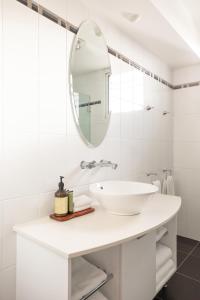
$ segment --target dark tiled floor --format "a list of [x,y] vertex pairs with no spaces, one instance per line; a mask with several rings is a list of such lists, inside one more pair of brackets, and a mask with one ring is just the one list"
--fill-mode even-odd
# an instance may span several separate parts
[[200,300],[200,242],[190,239],[183,237],[178,236],[177,241],[177,256],[178,268],[176,274],[172,277],[168,283],[166,288],[163,288],[154,300]]

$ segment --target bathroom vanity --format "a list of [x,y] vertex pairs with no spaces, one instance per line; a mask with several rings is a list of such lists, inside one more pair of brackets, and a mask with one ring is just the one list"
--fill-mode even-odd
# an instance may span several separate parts
[[[73,220],[61,223],[52,220],[48,217],[43,218],[21,225],[14,226],[14,229],[17,234],[17,300],[71,300],[71,286],[72,282],[71,265],[73,261],[76,257],[83,256],[89,261],[107,272],[107,274],[113,274],[113,278],[101,288],[104,294],[109,300],[152,300],[156,294],[170,278],[176,270],[176,246],[177,224],[177,214],[181,205],[181,200],[179,197],[153,194],[147,202],[141,214],[132,216],[117,216],[106,212],[101,207],[97,206],[95,212]],[[163,281],[156,285],[156,230],[164,225],[168,231],[162,238],[162,244],[168,246],[172,251],[172,259],[174,263],[174,267]]]

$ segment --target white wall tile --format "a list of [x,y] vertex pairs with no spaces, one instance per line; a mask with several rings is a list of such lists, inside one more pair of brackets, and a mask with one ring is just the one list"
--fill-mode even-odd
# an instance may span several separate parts
[[200,239],[199,226],[198,224],[199,220],[199,196],[200,192],[199,179],[199,169],[195,170],[193,169],[189,169],[177,168],[174,170],[174,174],[176,182],[176,188],[177,194],[181,196],[182,200],[182,206],[181,211],[178,218],[179,232],[182,235],[191,238],[199,240]]
[[[37,36],[37,16],[33,11],[29,10],[24,6],[16,2],[9,0],[3,2],[4,6],[3,33],[4,73],[4,134],[5,138],[20,136],[30,136],[37,135],[38,131],[38,82],[37,76],[38,76]],[[26,26],[20,21],[24,20]]]
[[7,200],[3,201],[3,267],[5,268],[14,264],[16,259],[16,235],[13,231],[13,226],[16,224],[24,223],[29,221],[38,217],[38,213],[39,201],[40,200],[38,195],[32,195],[31,197],[27,197],[12,199]]
[[190,82],[199,81],[200,79],[200,64],[196,64],[198,65],[187,66],[189,67],[180,68],[176,70],[174,70],[173,75],[173,82],[176,86],[176,84],[181,84]]
[[67,90],[66,92],[67,74],[66,49],[66,30],[47,19],[40,15],[39,20],[39,88],[40,110],[40,134],[59,134],[66,135],[66,121],[67,111],[66,104]]
[[174,142],[174,168],[181,167],[181,168],[194,169],[199,169],[200,167],[199,152],[200,154],[200,142]]
[[[175,171],[175,176],[177,192],[182,198],[182,206],[179,218],[179,233],[184,236],[200,240],[199,225],[200,227],[199,216],[200,205],[199,202],[200,191],[199,184],[200,162],[199,156],[200,150],[200,99],[199,95],[200,87],[196,86],[197,87],[192,87],[180,89],[173,92],[174,120],[173,119],[174,127],[174,143],[173,156]],[[174,71],[174,84],[186,83],[200,80],[200,65],[196,65]]]
[[38,207],[39,211],[38,212],[40,217],[43,217],[48,215],[52,213],[53,212],[54,198],[55,191],[53,191],[51,192],[45,193],[41,193],[39,197],[39,202]]
[[189,114],[200,114],[200,86],[195,86],[197,87],[193,87],[182,89],[174,90],[173,95],[173,99],[174,99],[173,103],[174,107],[174,115],[181,115],[183,116]]
[[70,164],[69,151],[69,144],[66,136],[54,135],[40,135],[40,157],[39,161],[41,180],[42,187],[42,191],[45,192],[51,191],[57,189],[57,184],[60,175],[64,176],[69,168]]
[[179,115],[174,118],[174,139],[177,143],[177,141],[194,142],[200,141],[200,129],[199,131],[200,125],[200,114],[198,115]]
[[120,162],[121,166],[121,179],[126,180],[136,180],[137,175],[145,172],[144,156],[143,141],[139,140],[129,141],[131,140],[123,140],[121,143],[121,157]]
[[[21,194],[30,194],[38,192],[39,180],[37,165],[33,161],[33,157],[37,162],[37,149],[39,138],[38,134],[39,126],[39,119],[38,78],[38,67],[37,42],[38,38],[37,31],[37,15],[32,11],[15,1],[3,1],[3,11],[4,15],[3,22],[3,81],[4,84],[3,91],[3,118],[0,120],[3,121],[3,143],[4,157],[1,165],[0,174],[1,187],[0,192],[0,200],[12,197],[21,196]],[[12,189],[8,187],[12,181]],[[26,27],[22,21],[25,21]]]

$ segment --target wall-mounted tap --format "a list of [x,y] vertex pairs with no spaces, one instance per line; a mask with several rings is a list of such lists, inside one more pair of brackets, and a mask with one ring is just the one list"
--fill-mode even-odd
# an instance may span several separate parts
[[146,176],[149,176],[147,177],[152,176],[158,176],[158,173],[152,172],[148,172],[150,173],[146,173]]
[[96,167],[110,167],[115,170],[118,166],[118,164],[114,163],[113,163],[110,161],[104,160],[100,160],[100,162],[98,163],[94,160],[90,162],[82,161],[81,161],[80,165],[81,169],[92,169]]
[[80,165],[81,169],[91,169],[97,167],[98,163],[97,165],[97,162],[94,160],[90,162],[82,161],[81,161]]
[[114,163],[110,162],[112,161],[100,160],[99,164],[97,164],[101,167],[111,167],[112,169],[116,169],[118,166],[118,164]]
[[148,112],[149,111],[155,108],[154,107],[154,106],[147,105],[145,108]]

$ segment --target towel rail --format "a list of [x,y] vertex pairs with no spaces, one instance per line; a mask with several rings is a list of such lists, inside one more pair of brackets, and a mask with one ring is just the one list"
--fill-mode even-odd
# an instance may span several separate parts
[[147,175],[145,176],[149,176],[147,177],[152,176],[158,176],[158,173],[150,172],[145,174]]
[[172,174],[172,169],[163,169],[163,173],[168,173]]
[[87,299],[92,295],[103,286],[109,281],[113,278],[113,274],[111,273],[109,274],[108,274],[106,279],[102,282],[94,289],[80,299],[81,300],[85,300]]
[[172,174],[172,170],[170,169],[163,169],[163,172],[165,176],[166,179],[169,174],[171,177]]

